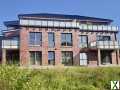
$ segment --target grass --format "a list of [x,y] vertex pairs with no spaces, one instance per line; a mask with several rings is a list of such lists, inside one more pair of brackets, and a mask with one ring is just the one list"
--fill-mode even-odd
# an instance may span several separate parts
[[93,68],[82,67],[66,68],[68,69],[63,68],[47,69],[21,69],[17,67],[13,66],[0,66],[0,90],[110,90],[110,81],[113,80],[120,80],[120,67],[115,67]]

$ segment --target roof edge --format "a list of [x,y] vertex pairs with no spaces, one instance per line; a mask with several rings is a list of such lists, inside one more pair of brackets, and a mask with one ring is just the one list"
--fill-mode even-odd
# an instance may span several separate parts
[[27,17],[43,17],[41,16],[46,17],[54,17],[59,18],[57,17],[62,18],[66,19],[64,18],[68,19],[66,18],[73,19],[79,19],[80,21],[80,18],[84,19],[88,20],[87,19],[89,20],[92,19],[90,20],[95,19],[98,21],[101,21],[110,22],[110,23],[114,21],[111,19],[100,18],[94,17],[85,16],[75,15],[63,14],[59,14],[45,13],[34,13],[32,14],[18,14],[19,19],[20,18]]
[[13,20],[11,21],[5,21],[3,22],[5,26],[18,26],[19,24],[19,20]]

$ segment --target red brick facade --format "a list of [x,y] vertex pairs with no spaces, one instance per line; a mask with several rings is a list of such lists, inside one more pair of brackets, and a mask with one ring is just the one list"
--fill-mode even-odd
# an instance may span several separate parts
[[[30,28],[22,27],[22,29],[20,31],[20,57],[21,65],[29,65],[30,55],[29,57],[29,52],[32,51],[41,51],[42,53],[42,65],[48,65],[48,51],[54,51],[55,53],[55,65],[57,65],[61,64],[62,57],[61,54],[62,51],[72,51],[73,53],[73,65],[78,65],[79,67],[80,63],[80,58],[79,53],[82,52],[87,52],[88,54],[88,65],[93,66],[97,66],[98,64],[98,53],[97,49],[93,50],[92,51],[89,47],[87,50],[81,49],[78,47],[79,41],[79,35],[88,35],[88,42],[95,41],[96,39],[96,32],[80,32],[79,30],[71,29],[64,29],[48,28],[34,28],[28,27]],[[29,43],[28,45],[29,39],[29,32],[42,32],[42,46],[40,47],[29,47]],[[73,46],[67,47],[62,47],[61,44],[61,33],[72,33],[72,40]],[[55,47],[53,48],[49,48],[48,45],[48,32],[54,32],[55,36]],[[112,64],[117,64],[118,60],[117,62],[117,50],[112,50],[111,57],[112,55]],[[101,33],[104,34],[109,35],[109,34],[112,36],[112,40],[116,39],[114,38],[114,34],[106,33]]]

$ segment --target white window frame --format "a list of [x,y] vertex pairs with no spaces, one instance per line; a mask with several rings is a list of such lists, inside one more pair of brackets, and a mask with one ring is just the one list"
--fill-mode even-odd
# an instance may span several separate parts
[[86,66],[88,61],[88,57],[87,53],[83,52],[80,52],[80,65],[85,65]]

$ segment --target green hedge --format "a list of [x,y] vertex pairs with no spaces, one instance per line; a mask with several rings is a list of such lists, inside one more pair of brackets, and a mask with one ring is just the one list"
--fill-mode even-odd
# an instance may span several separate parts
[[0,90],[110,90],[110,81],[113,80],[120,80],[120,68],[118,67],[97,68],[93,68],[77,67],[64,69],[64,68],[46,69],[42,70],[44,69],[21,69],[17,67],[13,66],[0,66]]

